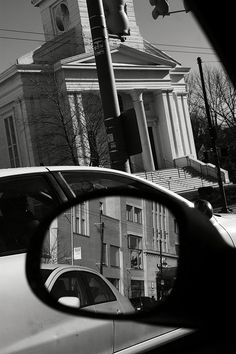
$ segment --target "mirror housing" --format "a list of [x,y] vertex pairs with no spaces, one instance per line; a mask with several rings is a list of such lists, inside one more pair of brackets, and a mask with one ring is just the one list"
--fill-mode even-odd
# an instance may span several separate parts
[[204,215],[210,220],[212,218],[213,214],[213,208],[210,202],[206,200],[202,199],[200,199],[194,202],[194,204],[195,208]]
[[[235,275],[233,271],[236,267],[236,253],[235,249],[226,244],[219,233],[208,219],[195,209],[192,203],[169,191],[157,185],[145,182],[137,187],[117,188],[112,188],[105,190],[98,190],[81,196],[72,202],[66,203],[62,206],[40,225],[30,243],[26,261],[26,273],[29,284],[32,290],[38,298],[51,307],[68,314],[105,319],[117,319],[147,322],[160,325],[177,326],[192,328],[213,326],[218,325],[219,321],[226,321],[227,311],[231,311],[232,316],[236,314],[233,306],[236,293],[233,289],[224,294],[219,292],[219,279],[224,279],[225,284],[230,284]],[[93,198],[109,197],[110,196],[125,196],[145,198],[162,204],[172,212],[178,222],[179,232],[179,257],[175,283],[171,292],[164,302],[158,304],[151,312],[139,311],[127,315],[123,314],[95,313],[80,309],[69,307],[59,303],[53,299],[45,288],[40,272],[41,254],[45,235],[52,220],[68,208]],[[219,258],[222,264],[227,264],[227,273],[223,266],[219,267]],[[223,302],[224,306],[218,307]],[[137,178],[138,182],[142,180]]]

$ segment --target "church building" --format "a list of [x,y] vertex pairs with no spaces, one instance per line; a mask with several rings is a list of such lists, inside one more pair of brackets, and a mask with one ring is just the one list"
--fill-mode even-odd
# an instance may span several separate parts
[[[23,166],[54,165],[96,165],[109,167],[108,148],[103,121],[100,96],[86,0],[31,0],[32,5],[40,10],[45,38],[45,44],[17,59],[16,63],[0,75],[0,168]],[[141,34],[136,20],[133,0],[127,0],[125,9],[129,21],[130,33],[123,41],[113,36],[109,39],[116,86],[121,112],[133,108],[135,110],[142,147],[142,152],[130,157],[131,172],[135,173],[155,171],[173,167],[183,167],[189,165],[204,174],[211,170],[212,176],[216,176],[216,171],[213,165],[209,167],[197,159],[187,101],[187,93],[185,75],[189,73],[190,68],[184,67],[174,59],[144,39]],[[227,171],[222,171],[224,181],[227,181]]]

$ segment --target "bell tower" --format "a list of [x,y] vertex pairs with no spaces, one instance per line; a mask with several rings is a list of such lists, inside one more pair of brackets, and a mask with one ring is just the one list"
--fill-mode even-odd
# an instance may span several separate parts
[[[86,0],[31,0],[32,4],[40,9],[41,16],[45,39],[46,43],[42,47],[35,51],[35,55],[34,58],[36,62],[51,61],[56,61],[60,59],[92,51],[92,42]],[[126,13],[129,21],[130,35],[126,37],[125,44],[143,50],[143,40],[136,22],[133,0],[109,0],[108,5],[110,1],[117,6],[121,2],[125,4]],[[111,45],[119,44],[121,40],[112,38],[110,39]],[[109,11],[106,11],[106,19],[109,15]]]

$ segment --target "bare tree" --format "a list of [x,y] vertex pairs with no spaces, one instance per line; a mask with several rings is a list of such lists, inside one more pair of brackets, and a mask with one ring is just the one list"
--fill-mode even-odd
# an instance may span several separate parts
[[93,92],[93,90],[68,93],[65,85],[65,81],[57,75],[51,70],[46,68],[45,71],[38,76],[31,79],[33,95],[31,95],[31,112],[30,125],[34,132],[40,162],[44,164],[66,165],[64,164],[73,165],[109,166],[109,156],[106,132],[103,119],[103,115],[100,97]]
[[[200,77],[195,73],[192,74],[187,77],[188,93],[188,103],[192,126],[193,132],[196,148],[198,155],[203,145],[206,145],[207,140],[206,136],[207,132],[207,122],[203,97],[201,87]],[[201,156],[198,157],[201,158]]]
[[[230,171],[230,178],[234,179],[235,175],[236,165],[235,160],[236,142],[236,91],[228,77],[223,70],[217,67],[210,67],[204,66],[204,79],[208,102],[210,110],[212,122],[214,126],[215,130],[217,145],[220,151],[220,155],[222,167]],[[211,148],[211,143],[209,138],[208,125],[205,109],[205,105],[202,90],[202,85],[199,73],[194,71],[187,79],[188,91],[189,92],[188,99],[190,115],[192,124],[196,147],[198,153],[198,157],[202,160],[201,152],[205,150],[207,154],[207,161],[211,160],[209,152]]]
[[[204,77],[205,85],[207,93],[208,101],[213,121],[217,124],[218,127],[229,127],[231,128],[236,126],[236,91],[230,80],[223,70],[217,67],[212,67],[206,66],[204,69]],[[204,100],[202,92],[202,86],[199,74],[195,72],[188,77],[187,81],[189,93],[189,101],[190,113],[191,117],[198,116],[198,119],[202,121],[206,120],[205,115],[205,109]]]

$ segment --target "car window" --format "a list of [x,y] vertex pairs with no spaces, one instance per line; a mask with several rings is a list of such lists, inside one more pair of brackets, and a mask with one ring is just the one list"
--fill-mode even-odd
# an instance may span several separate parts
[[82,277],[81,276],[81,272],[77,271],[69,271],[71,272],[66,272],[60,275],[56,280],[51,290],[51,295],[57,299],[57,300],[61,298],[62,297],[72,296],[73,297],[78,297],[80,301],[80,307],[84,307],[90,305],[91,305],[91,299],[90,299],[87,291]]
[[18,177],[1,179],[0,184],[0,253],[5,254],[8,252],[13,252],[23,250],[27,248],[28,242],[30,237],[40,222],[56,205],[56,201],[53,192],[45,180],[42,176],[24,177]]
[[75,194],[77,196],[78,196],[85,192],[90,192],[94,190],[106,188],[119,187],[126,187],[127,185],[127,180],[122,181],[122,178],[120,177],[116,179],[114,177],[111,179],[100,174],[93,174],[93,176],[90,175],[92,174],[85,173],[65,172],[61,172],[62,176],[69,185],[72,190]]
[[100,277],[95,274],[87,272],[83,272],[83,276],[86,281],[89,291],[92,297],[92,300],[93,304],[97,304],[107,302],[116,301],[116,298],[114,294],[107,284]]

